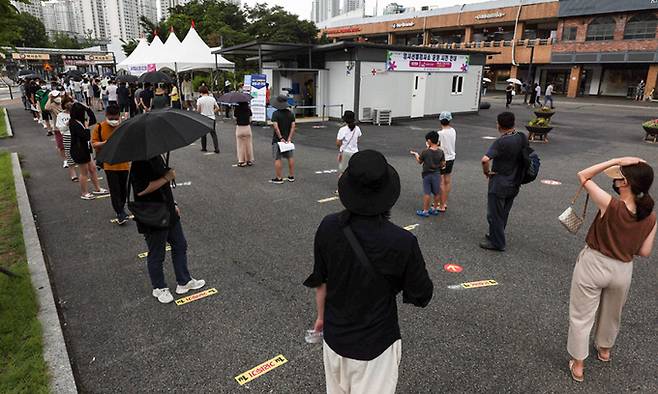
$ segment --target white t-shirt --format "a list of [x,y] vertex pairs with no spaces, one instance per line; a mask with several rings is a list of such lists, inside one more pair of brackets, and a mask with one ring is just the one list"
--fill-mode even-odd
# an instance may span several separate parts
[[87,93],[89,96],[90,89],[91,91],[91,86],[89,82],[84,82],[83,81],[82,86],[83,93]]
[[358,138],[363,134],[358,126],[355,126],[354,130],[350,130],[347,125],[340,128],[337,136],[337,140],[341,140],[342,144],[340,148],[340,152],[354,153],[358,152]]
[[549,85],[546,89],[545,94],[547,96],[551,96],[554,88],[553,89],[553,85]]
[[71,90],[74,92],[82,92],[82,82],[80,81],[73,81],[71,84]]
[[107,87],[107,91],[108,101],[113,101],[117,102],[118,100],[117,90],[118,88],[115,84],[111,84]]
[[450,127],[438,131],[440,144],[441,148],[444,152],[446,161],[454,160],[456,156],[455,145],[456,147],[456,132],[454,128]]
[[541,87],[538,85],[535,89],[536,95],[537,97],[541,96]]
[[215,114],[214,109],[216,105],[216,101],[215,98],[209,95],[198,97],[197,101],[197,105],[200,109],[201,114],[215,120]]
[[70,135],[69,122],[70,118],[70,114],[66,112],[60,112],[57,116],[55,126],[62,134],[63,135]]

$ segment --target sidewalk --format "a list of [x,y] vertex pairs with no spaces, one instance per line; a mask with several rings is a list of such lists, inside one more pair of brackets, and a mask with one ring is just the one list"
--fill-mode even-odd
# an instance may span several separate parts
[[[563,105],[578,106],[586,105],[591,106],[600,106],[622,108],[629,108],[638,109],[643,108],[658,109],[658,102],[653,102],[643,101],[639,102],[625,98],[618,97],[596,96],[590,96],[571,98],[559,95],[554,95],[555,106]],[[487,96],[482,96],[481,101],[505,101],[505,95],[497,92],[490,93],[488,92]],[[513,104],[523,104],[523,95],[517,94],[513,99]],[[541,101],[543,102],[543,95]]]

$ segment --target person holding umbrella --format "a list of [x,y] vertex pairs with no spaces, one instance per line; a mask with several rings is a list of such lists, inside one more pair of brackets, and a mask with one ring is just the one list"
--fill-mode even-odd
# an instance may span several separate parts
[[[216,113],[220,111],[215,98],[209,95],[209,91],[206,86],[202,86],[198,89],[201,96],[197,100],[197,112],[213,120],[213,126],[211,131],[209,132],[213,141],[214,148],[214,153],[219,153],[219,146],[217,134],[215,128],[216,123],[215,121]],[[207,138],[205,134],[201,138],[202,152],[207,152]]]
[[252,113],[248,102],[243,101],[238,103],[238,105],[233,112],[236,119],[236,140],[238,167],[252,166],[254,159],[252,137],[252,131],[250,126]]
[[[167,108],[138,116],[125,121],[115,129],[112,138],[108,139],[98,157],[101,162],[112,164],[132,161],[127,192],[129,209],[134,215],[139,233],[143,234],[148,247],[147,268],[152,287],[151,295],[163,303],[173,302],[173,297],[166,283],[163,268],[167,242],[171,245],[172,260],[177,283],[176,294],[182,294],[205,287],[205,281],[194,279],[189,272],[187,257],[187,243],[182,227],[180,211],[172,192],[172,183],[176,177],[175,170],[169,167],[169,152],[188,145],[210,131],[214,124],[212,120],[197,113]],[[134,191],[134,201],[131,201],[131,187]]]

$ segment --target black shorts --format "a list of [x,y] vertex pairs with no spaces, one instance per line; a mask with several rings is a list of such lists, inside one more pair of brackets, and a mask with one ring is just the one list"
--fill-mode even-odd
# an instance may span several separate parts
[[43,110],[41,113],[42,114],[42,118],[44,121],[48,121],[52,120],[52,116],[50,112],[50,111]]
[[130,103],[121,103],[119,105],[121,113],[122,112],[130,112]]
[[441,169],[440,172],[443,175],[447,175],[452,173],[453,166],[454,164],[454,160],[448,160],[450,161],[446,161],[446,165],[445,168]]

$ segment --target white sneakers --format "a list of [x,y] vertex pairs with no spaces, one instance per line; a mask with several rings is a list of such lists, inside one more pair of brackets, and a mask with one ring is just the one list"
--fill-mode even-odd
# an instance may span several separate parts
[[184,294],[188,292],[190,290],[194,290],[199,289],[206,285],[204,280],[197,280],[193,278],[191,278],[191,280],[186,284],[182,286],[180,285],[177,286],[176,291],[177,294]]
[[[205,280],[197,280],[192,278],[187,284],[183,285],[178,285],[176,289],[176,294],[184,294],[191,290],[196,290],[201,288],[205,286]],[[166,304],[172,302],[174,299],[170,292],[169,288],[163,288],[161,289],[153,289],[152,292],[153,297],[157,298],[160,303]]]
[[163,288],[161,289],[153,289],[152,294],[153,296],[157,298],[159,302],[164,304],[172,302],[174,299],[170,292],[169,288]]

